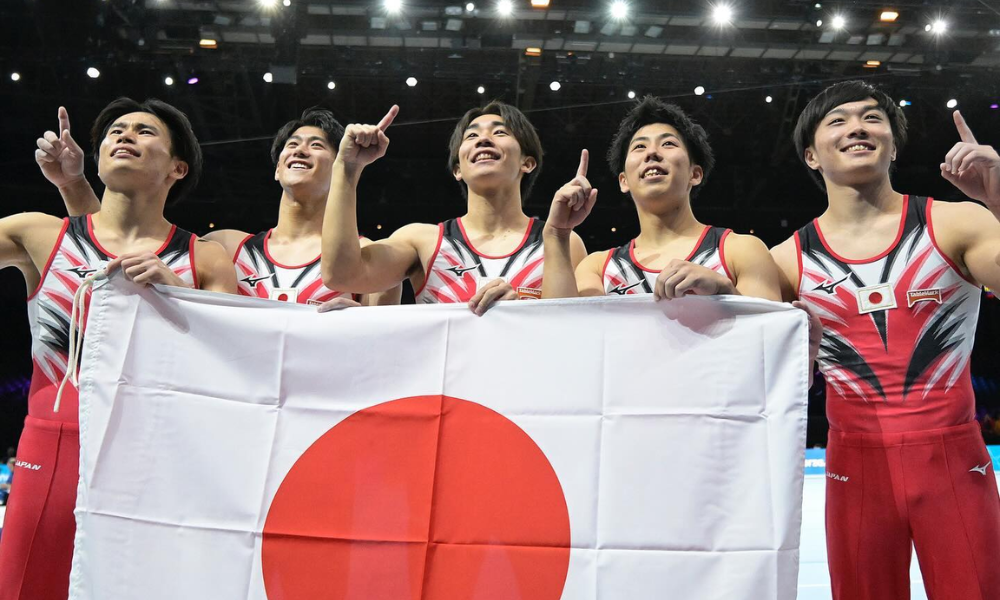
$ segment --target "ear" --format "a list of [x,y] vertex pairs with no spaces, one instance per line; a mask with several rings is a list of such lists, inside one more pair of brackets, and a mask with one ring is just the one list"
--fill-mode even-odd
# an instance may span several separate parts
[[690,183],[692,187],[698,186],[703,181],[704,177],[704,171],[702,167],[698,165],[693,165],[691,169]]
[[525,158],[522,162],[521,169],[520,169],[523,173],[528,174],[532,172],[537,166],[537,162],[535,158],[530,156]]
[[820,166],[819,162],[816,157],[816,153],[814,148],[811,146],[804,150],[803,156],[805,162],[810,169],[816,170],[820,170]]
[[458,165],[457,163],[453,169],[453,175],[456,181],[462,181],[462,177],[460,167],[459,163]]
[[186,177],[189,171],[189,167],[187,162],[178,159],[175,163],[170,175],[174,179],[178,180],[182,179]]
[[625,173],[621,172],[618,177],[619,184],[620,190],[623,194],[629,194],[630,190]]
[[279,177],[279,167],[277,164],[275,167],[274,176],[274,180],[277,181],[278,181]]
[[890,157],[891,162],[895,162],[895,161],[897,157],[897,149],[894,141],[893,144],[892,149]]

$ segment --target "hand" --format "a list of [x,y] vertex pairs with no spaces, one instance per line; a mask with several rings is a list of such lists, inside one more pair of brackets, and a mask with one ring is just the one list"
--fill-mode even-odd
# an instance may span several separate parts
[[58,108],[59,135],[52,131],[47,131],[36,142],[35,159],[46,179],[58,187],[62,188],[70,184],[84,179],[84,152],[70,135],[70,124],[67,110],[63,107]]
[[344,296],[345,297],[338,297],[324,302],[318,306],[317,311],[319,313],[324,313],[339,310],[350,307],[358,307],[362,306],[361,304],[348,297]]
[[517,294],[510,284],[503,279],[498,278],[482,286],[468,303],[469,308],[478,316],[482,316],[490,307],[498,301],[505,300],[518,300]]
[[120,267],[126,279],[140,285],[160,284],[181,287],[191,287],[186,283],[164,264],[160,258],[151,252],[128,253],[118,257],[109,262],[105,270],[109,276]]
[[397,105],[393,105],[388,112],[377,125],[370,125],[352,124],[347,126],[339,148],[336,160],[357,168],[362,168],[385,155],[389,140],[385,134],[386,129],[390,126],[400,110]]
[[581,153],[580,164],[575,178],[560,188],[554,196],[546,225],[559,230],[570,231],[583,222],[591,211],[596,201],[598,190],[593,188],[586,177],[589,163],[589,153],[585,148]]
[[735,292],[735,286],[726,276],[700,265],[674,258],[657,277],[654,288],[654,296],[656,300],[678,298],[688,294],[702,295],[731,294]]
[[961,141],[955,144],[946,156],[944,161],[940,166],[942,176],[958,188],[967,197],[984,202],[994,214],[1000,214],[1000,156],[993,147],[979,144],[959,111],[954,111],[953,116]]

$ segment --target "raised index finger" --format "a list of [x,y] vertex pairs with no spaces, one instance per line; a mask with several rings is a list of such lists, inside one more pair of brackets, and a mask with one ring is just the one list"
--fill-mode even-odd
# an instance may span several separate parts
[[378,124],[378,128],[384,132],[392,123],[399,111],[398,105],[393,105],[387,113]]
[[957,109],[953,114],[955,124],[960,136],[961,141],[973,144],[977,144],[976,139],[960,112]]
[[587,149],[583,149],[581,152],[581,157],[580,162],[576,176],[585,178],[588,170],[589,162],[589,153]]
[[60,137],[63,131],[70,130],[70,123],[68,115],[68,111],[64,107],[60,106],[58,110],[59,131]]

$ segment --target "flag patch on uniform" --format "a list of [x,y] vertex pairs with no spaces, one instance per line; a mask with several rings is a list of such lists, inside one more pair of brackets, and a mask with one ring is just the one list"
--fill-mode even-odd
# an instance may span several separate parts
[[859,314],[865,314],[882,310],[893,309],[897,307],[896,300],[891,285],[886,283],[860,288],[856,290]]
[[942,290],[938,288],[934,288],[930,289],[912,290],[907,292],[908,307],[912,307],[917,303],[927,301],[933,301],[939,304],[942,304]]
[[541,299],[542,293],[541,289],[521,286],[523,287],[518,287],[516,291],[519,299]]

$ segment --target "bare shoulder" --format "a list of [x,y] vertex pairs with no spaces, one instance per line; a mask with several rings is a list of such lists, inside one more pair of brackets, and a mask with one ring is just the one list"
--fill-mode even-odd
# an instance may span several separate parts
[[934,200],[931,206],[931,218],[933,223],[935,234],[947,233],[951,231],[972,233],[984,226],[989,226],[996,223],[996,219],[987,208],[975,202],[967,201],[950,202]]
[[376,243],[380,243],[387,242],[391,244],[396,243],[406,244],[420,251],[436,246],[440,229],[438,225],[422,223],[412,223],[399,228],[386,239]]
[[797,264],[797,257],[796,259],[797,247],[794,237],[790,237],[770,249],[771,255],[780,266],[784,263],[789,263]]
[[753,235],[747,234],[740,234],[732,231],[725,240],[727,256],[735,252],[740,254],[759,255],[768,251],[767,247],[760,239]]
[[609,257],[613,250],[608,250],[598,251],[588,254],[581,262],[576,270],[581,273],[594,273],[600,276]]
[[0,219],[0,236],[24,247],[33,257],[37,254],[43,254],[47,256],[50,252],[63,226],[64,219],[43,213],[35,212],[26,212],[12,215]]
[[231,229],[224,229],[210,232],[201,238],[203,240],[215,242],[221,245],[229,255],[235,254],[240,245],[250,234],[243,231]]

